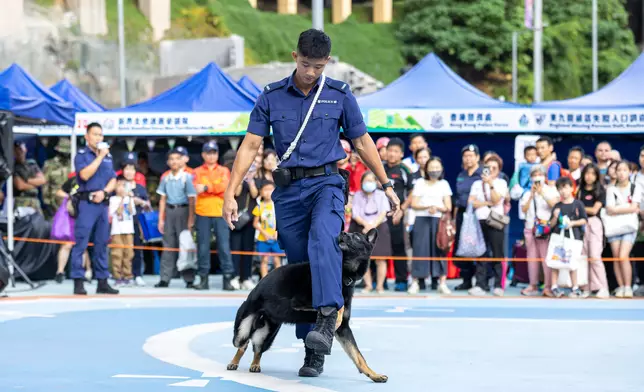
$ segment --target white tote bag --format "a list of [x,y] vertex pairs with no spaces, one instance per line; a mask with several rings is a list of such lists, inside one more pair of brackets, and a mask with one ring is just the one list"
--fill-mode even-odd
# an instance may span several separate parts
[[182,271],[190,269],[197,269],[198,265],[197,256],[196,250],[197,248],[190,230],[183,230],[180,234],[179,238],[179,242],[180,246],[179,256],[177,260],[177,270]]
[[547,254],[546,257],[546,265],[550,268],[561,270],[559,269],[577,270],[582,257],[583,241],[575,239],[572,228],[569,228],[568,231],[570,238],[564,237],[565,230],[561,230],[560,234],[552,234],[549,241]]
[[[585,256],[581,256],[579,259],[578,266],[576,271],[577,275],[577,286],[584,286],[589,283],[588,266],[588,258]],[[559,287],[566,288],[572,288],[572,282],[570,274],[570,270],[566,269],[560,269],[557,283]]]
[[[636,232],[639,230],[639,223],[638,214],[636,213],[613,215],[608,215],[605,208],[602,208],[600,212],[600,217],[604,227],[604,234],[607,238],[620,235]],[[623,205],[627,203],[627,201],[623,199],[621,193],[617,192],[614,187],[611,186],[608,190],[607,197],[613,197],[615,201],[615,206]],[[631,197],[634,190],[634,185],[632,185],[631,192]]]

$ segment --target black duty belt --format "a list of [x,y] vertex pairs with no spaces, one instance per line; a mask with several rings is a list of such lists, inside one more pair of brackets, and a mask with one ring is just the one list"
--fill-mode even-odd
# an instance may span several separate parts
[[96,190],[98,191],[80,191],[75,194],[74,197],[78,198],[78,200],[82,201],[86,201],[90,203],[97,204],[104,204],[108,205],[109,203],[109,194],[106,193],[105,196],[104,200],[100,203],[96,203],[91,200],[90,199],[90,195],[94,193],[100,192],[100,190]]
[[292,182],[300,179],[313,177],[322,176],[327,174],[327,170],[331,173],[338,173],[338,168],[336,164],[327,164],[327,165],[311,168],[304,168],[300,167],[290,168]]
[[166,204],[166,206],[168,209],[172,209],[185,208],[189,206],[189,204]]

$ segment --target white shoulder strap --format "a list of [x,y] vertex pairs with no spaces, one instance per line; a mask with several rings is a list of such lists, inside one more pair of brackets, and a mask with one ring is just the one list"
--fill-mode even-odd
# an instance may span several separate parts
[[320,94],[324,86],[326,77],[322,73],[320,82],[320,86],[317,91],[310,106],[306,116],[295,138],[291,143],[289,147],[282,157],[278,159],[278,166],[283,162],[287,160],[290,156],[296,147],[303,132],[308,122],[314,108],[318,100]]

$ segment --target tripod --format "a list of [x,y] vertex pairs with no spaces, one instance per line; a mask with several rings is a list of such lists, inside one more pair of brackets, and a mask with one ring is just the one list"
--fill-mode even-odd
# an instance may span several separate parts
[[16,287],[15,283],[15,279],[14,272],[18,271],[18,273],[27,284],[29,284],[32,290],[36,289],[45,285],[45,282],[34,283],[20,267],[15,261],[12,256],[9,252],[3,240],[0,244],[0,255],[3,261],[6,265],[9,272],[9,276],[11,281],[12,288]]

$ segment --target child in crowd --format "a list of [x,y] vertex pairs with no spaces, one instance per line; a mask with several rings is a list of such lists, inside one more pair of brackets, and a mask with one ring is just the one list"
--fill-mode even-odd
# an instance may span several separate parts
[[[193,182],[193,176],[185,170],[185,148],[178,147],[170,151],[167,163],[170,169],[169,173],[162,177],[157,193],[161,196],[159,203],[159,219],[158,228],[163,237],[163,248],[178,248],[180,243],[179,238],[182,231],[192,229],[195,221],[195,202],[197,194]],[[177,269],[176,264],[179,252],[167,251],[162,253],[160,264],[160,279],[155,288],[167,288]],[[193,288],[195,271],[191,269],[180,271],[187,288]]]
[[111,218],[111,243],[117,246],[111,249],[111,253],[112,275],[115,280],[117,285],[129,285],[133,277],[132,268],[134,232],[134,216],[136,212],[133,199],[128,192],[126,188],[126,182],[123,178],[119,178],[115,191],[115,195],[110,197],[109,204],[109,214]]
[[[584,232],[583,228],[587,223],[587,215],[584,204],[573,196],[573,184],[571,179],[567,177],[560,177],[556,182],[556,187],[562,200],[555,205],[550,224],[553,228],[553,233],[560,234],[564,229],[564,236],[569,236],[569,229],[572,229],[574,239],[583,241]],[[558,287],[559,270],[551,268],[552,278],[552,285],[551,289],[552,293],[555,297],[559,298],[564,294]],[[582,297],[582,293],[577,284],[577,270],[571,270],[570,273],[572,285],[572,291],[569,296],[572,298]]]
[[[254,228],[259,231],[257,246],[257,251],[261,253],[284,253],[277,241],[277,235],[275,211],[275,207],[271,197],[275,187],[273,183],[267,181],[262,184],[260,190],[260,203],[253,209],[254,221]],[[260,278],[264,278],[268,273],[268,268],[269,256],[263,255],[261,259],[260,270]],[[273,256],[273,260],[274,268],[279,268],[281,265],[281,257],[277,256]]]
[[520,162],[518,169],[514,174],[510,182],[511,195],[513,199],[518,200],[527,192],[531,190],[532,184],[530,175],[532,167],[538,164],[538,156],[536,147],[531,145],[524,148],[524,156],[525,162]]

